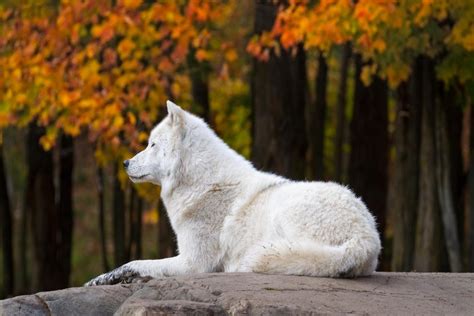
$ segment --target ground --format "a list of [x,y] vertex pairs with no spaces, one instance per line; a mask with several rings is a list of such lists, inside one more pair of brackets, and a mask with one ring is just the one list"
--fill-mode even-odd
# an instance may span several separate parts
[[146,283],[108,286],[74,288],[19,297],[0,301],[0,315],[113,315],[138,315],[163,314],[186,315],[190,313],[203,315],[266,314],[362,314],[366,315],[395,314],[430,314],[471,315],[474,308],[474,274],[398,273],[377,273],[371,277],[355,279],[337,279],[243,273],[213,273],[171,277],[150,281]]

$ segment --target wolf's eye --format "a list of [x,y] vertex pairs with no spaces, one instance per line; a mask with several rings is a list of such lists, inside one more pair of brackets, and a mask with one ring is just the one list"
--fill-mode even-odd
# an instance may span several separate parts
[[153,143],[152,142],[151,147],[154,147],[155,145],[155,143]]

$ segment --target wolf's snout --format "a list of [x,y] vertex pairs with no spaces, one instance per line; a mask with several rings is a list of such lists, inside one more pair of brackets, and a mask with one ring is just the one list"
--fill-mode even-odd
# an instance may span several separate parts
[[128,168],[130,160],[129,162],[129,160],[125,160],[124,162],[123,160],[123,166],[126,168]]

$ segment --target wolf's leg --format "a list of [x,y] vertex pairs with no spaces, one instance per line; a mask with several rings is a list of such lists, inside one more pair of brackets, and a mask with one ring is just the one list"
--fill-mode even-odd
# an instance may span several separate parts
[[87,286],[101,285],[123,283],[128,283],[148,277],[156,278],[164,276],[176,275],[183,274],[194,271],[193,267],[187,266],[181,256],[177,256],[175,257],[157,260],[142,260],[132,261],[107,273],[101,275],[91,280],[84,285]]

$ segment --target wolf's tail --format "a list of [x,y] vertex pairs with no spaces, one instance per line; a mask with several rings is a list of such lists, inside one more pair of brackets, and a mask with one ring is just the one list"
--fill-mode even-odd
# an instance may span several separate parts
[[323,245],[313,241],[306,241],[298,243],[290,244],[284,241],[279,241],[260,246],[255,248],[245,265],[247,270],[254,272],[296,275],[304,275],[326,277],[352,277],[368,275],[373,273],[377,265],[377,261],[381,246],[378,237],[362,239],[354,238],[339,246],[333,246]]

